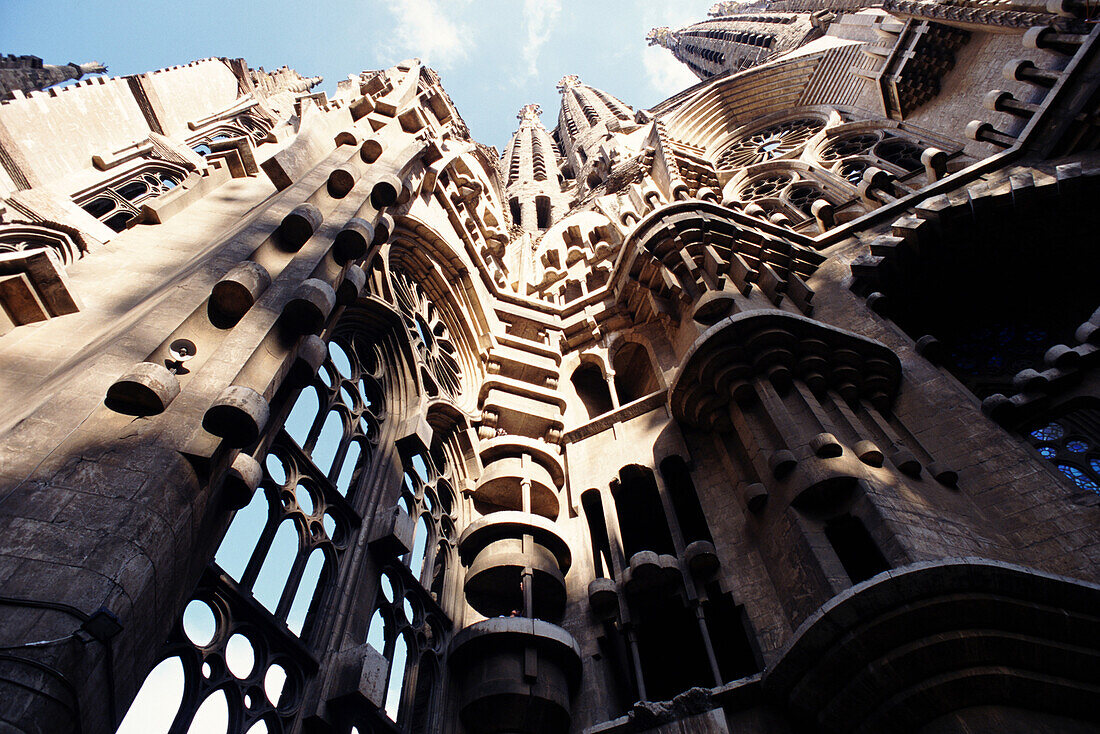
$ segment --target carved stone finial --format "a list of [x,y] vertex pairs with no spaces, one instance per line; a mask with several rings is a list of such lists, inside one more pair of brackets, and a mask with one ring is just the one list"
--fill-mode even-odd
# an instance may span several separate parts
[[517,119],[521,121],[530,120],[539,121],[542,110],[540,105],[536,103],[528,103],[523,106],[517,115]]
[[578,75],[572,74],[563,76],[556,86],[559,91],[564,91],[573,87],[581,85],[581,81]]
[[665,48],[671,49],[673,44],[674,36],[668,27],[656,27],[647,32],[646,36],[646,40],[649,46],[653,46],[658,45]]
[[82,75],[89,74],[105,74],[108,70],[106,65],[98,61],[91,61],[78,65]]

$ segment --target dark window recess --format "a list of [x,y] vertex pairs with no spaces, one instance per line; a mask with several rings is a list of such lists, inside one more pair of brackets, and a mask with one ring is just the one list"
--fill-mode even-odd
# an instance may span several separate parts
[[761,670],[760,659],[755,646],[750,624],[742,606],[735,604],[730,593],[723,593],[716,582],[707,586],[710,599],[702,604],[709,633],[723,682],[727,682],[755,674]]
[[598,578],[615,578],[611,558],[610,545],[600,492],[594,489],[590,489],[581,494],[581,500],[588,527],[594,565],[594,575]]
[[709,688],[713,686],[709,664],[698,623],[693,612],[682,606],[678,597],[665,596],[654,600],[639,611],[637,629],[638,644],[647,700],[655,701],[668,700],[691,687]]
[[688,468],[684,460],[677,456],[671,456],[662,461],[660,467],[684,540],[686,544],[701,540],[712,542],[712,537]]
[[845,514],[827,522],[825,530],[825,534],[853,584],[859,583],[891,568],[861,520],[849,514]]
[[522,225],[522,218],[520,202],[516,197],[509,200],[509,205],[512,219],[514,224]]
[[612,365],[615,373],[614,384],[621,405],[634,401],[654,391],[659,387],[648,352],[644,346],[636,343],[627,343],[616,352]]
[[652,474],[648,469],[634,465],[621,468],[619,473],[620,481],[612,483],[612,492],[615,502],[625,555],[628,559],[639,551],[651,551],[661,554],[675,554],[674,546],[656,484]]
[[116,232],[120,232],[124,230],[131,219],[137,216],[130,212],[119,212],[104,221],[104,224]]
[[551,219],[551,208],[550,199],[545,196],[539,196],[535,198],[537,221],[537,227],[540,229],[546,229],[550,227]]
[[607,383],[599,368],[594,365],[589,364],[578,367],[572,374],[571,381],[579,397],[587,410],[589,419],[612,410],[612,402]]

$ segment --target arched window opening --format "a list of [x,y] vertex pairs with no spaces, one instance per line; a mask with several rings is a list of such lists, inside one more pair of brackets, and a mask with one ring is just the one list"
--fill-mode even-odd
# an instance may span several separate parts
[[413,734],[429,734],[438,730],[432,726],[433,714],[432,700],[435,681],[435,669],[434,660],[431,654],[425,654],[418,665],[416,685],[411,706],[410,714],[411,718],[409,730]]
[[252,587],[253,597],[269,611],[274,614],[277,610],[299,549],[299,539],[293,521],[288,519],[282,522],[269,548],[259,573]]
[[305,627],[307,615],[321,582],[325,568],[325,557],[322,549],[318,548],[311,553],[295,594],[293,602],[287,616],[287,626],[296,635],[301,636]]
[[1082,491],[1082,498],[1091,504],[1095,501],[1095,495],[1100,494],[1100,400],[1088,398],[1074,401],[1061,408],[1054,418],[1036,422],[1025,434],[1028,441],[1076,486]]
[[616,353],[612,362],[615,375],[614,382],[620,405],[624,405],[656,391],[659,386],[648,351],[644,346],[636,343],[626,343]]
[[624,551],[627,559],[641,551],[651,551],[661,554],[676,554],[657,486],[651,471],[640,466],[632,465],[620,469],[619,481],[612,484],[612,494],[615,502]]
[[117,734],[161,734],[167,732],[176,716],[183,699],[185,680],[184,668],[180,658],[174,656],[161,661],[148,675],[117,730]]
[[186,734],[224,734],[227,730],[229,718],[229,705],[224,690],[219,689],[207,697],[196,712],[191,724]]
[[607,382],[597,365],[589,364],[582,364],[572,373],[571,382],[587,412],[589,418],[591,419],[610,411],[613,406]]
[[551,203],[549,197],[543,196],[537,196],[535,199],[536,208],[537,226],[539,230],[544,230],[550,227],[551,223]]
[[704,616],[723,683],[759,673],[762,668],[760,656],[754,642],[755,636],[752,632],[750,623],[743,607],[735,603],[730,593],[722,591],[719,583],[713,582],[707,586],[708,599],[702,603]]
[[676,515],[685,544],[697,541],[713,541],[706,518],[688,468],[684,460],[677,456],[670,456],[661,462],[660,469]]
[[595,578],[615,578],[611,555],[610,544],[600,492],[595,489],[589,489],[582,493],[581,501],[589,531],[590,546],[592,550],[594,570]]
[[846,513],[829,521],[825,527],[825,535],[853,584],[859,583],[889,569],[889,564],[861,520]]
[[522,212],[520,203],[518,199],[514,197],[509,200],[509,205],[511,217],[514,224],[522,226]]
[[408,562],[409,568],[415,578],[420,579],[422,574],[429,540],[431,534],[426,516],[421,515],[417,523],[415,531],[413,548],[408,558]]
[[398,719],[406,674],[408,645],[403,635],[398,635],[395,641],[393,655],[391,661],[390,672],[385,701],[385,711],[387,716],[396,723]]
[[163,163],[146,163],[139,168],[103,186],[92,193],[80,195],[75,202],[86,211],[116,232],[121,232],[139,215],[141,204],[167,192],[182,182],[187,174],[186,170]]

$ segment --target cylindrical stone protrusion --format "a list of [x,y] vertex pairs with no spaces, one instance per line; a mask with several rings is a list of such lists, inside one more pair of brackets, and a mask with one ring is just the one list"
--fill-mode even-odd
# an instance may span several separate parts
[[797,459],[793,453],[786,449],[781,449],[772,453],[768,458],[769,467],[776,478],[782,478],[791,472],[797,464]]
[[931,335],[924,335],[917,340],[916,345],[916,352],[934,364],[939,364],[945,355],[945,350],[942,343],[935,337]]
[[1078,342],[1085,344],[1100,345],[1100,325],[1088,321],[1080,325],[1075,332],[1075,337]]
[[769,495],[765,485],[758,483],[751,483],[746,486],[742,493],[742,498],[748,510],[754,514],[758,514],[763,510],[766,505]]
[[112,410],[126,415],[141,416],[161,414],[179,393],[181,388],[177,376],[162,365],[149,362],[141,362],[113,383],[108,390],[104,401],[106,406]]
[[328,193],[334,198],[340,199],[346,196],[354,187],[360,175],[358,168],[351,165],[338,167],[330,173],[327,185]]
[[227,509],[236,510],[246,506],[259,486],[263,473],[261,465],[250,455],[242,452],[235,457],[223,483],[223,497]]
[[843,455],[843,449],[841,445],[833,434],[827,432],[823,432],[814,437],[811,441],[811,447],[818,458],[835,458]]
[[363,269],[356,265],[351,265],[347,269],[343,278],[336,292],[337,304],[345,306],[352,304],[357,300],[366,283],[366,274]]
[[912,453],[907,449],[903,448],[899,448],[892,452],[890,459],[893,464],[902,472],[912,477],[917,477],[921,474],[922,467],[920,463]]
[[684,180],[675,180],[670,187],[670,198],[674,201],[682,201],[690,198],[690,191]]
[[967,138],[980,142],[987,142],[998,146],[1007,148],[1015,144],[1016,140],[1012,136],[997,130],[992,124],[979,120],[973,120],[965,127],[965,134]]
[[764,505],[768,505],[768,488],[758,482],[754,482],[745,486],[745,489],[741,491],[741,500],[753,515],[758,515],[763,511]]
[[753,203],[749,203],[744,207],[743,211],[747,215],[759,218],[766,218],[767,215],[765,210],[759,204]]
[[983,100],[983,106],[989,110],[1007,113],[1019,117],[1027,118],[1039,111],[1040,106],[1018,100],[1009,92],[995,89],[987,93]]
[[1020,81],[1048,88],[1053,86],[1061,76],[1059,72],[1038,68],[1030,59],[1014,59],[1007,62],[1003,67],[1002,72],[1005,79],[1011,81]]
[[937,181],[945,175],[947,168],[947,161],[948,157],[946,152],[934,147],[929,147],[922,152],[921,161],[924,166],[927,177],[929,181]]
[[1022,40],[1025,48],[1040,50],[1045,50],[1066,55],[1073,55],[1087,36],[1068,33],[1060,33],[1054,28],[1050,26],[1033,26],[1026,31]]
[[402,193],[403,185],[401,181],[395,175],[387,173],[382,175],[373,186],[370,198],[371,203],[374,208],[380,210],[385,207],[392,206],[397,203]]
[[811,212],[813,216],[822,230],[826,230],[834,227],[836,223],[835,216],[835,207],[832,203],[825,199],[816,199],[811,206]]
[[328,354],[327,345],[320,337],[311,334],[302,338],[299,344],[297,354],[288,375],[288,380],[294,385],[299,387],[308,384],[320,369]]
[[379,245],[385,244],[393,233],[395,228],[395,224],[392,216],[387,213],[382,213],[374,223],[374,231],[375,235],[372,244]]
[[288,325],[301,334],[318,333],[322,330],[325,320],[336,304],[336,293],[329,284],[316,278],[309,278],[302,282],[296,290],[294,296],[284,307],[283,315]]
[[696,193],[696,198],[713,203],[718,203],[719,198],[718,193],[709,187],[700,187]]
[[791,224],[791,221],[787,215],[782,212],[777,211],[767,215],[767,220],[773,224],[781,226],[787,226]]
[[255,442],[266,425],[270,415],[270,406],[260,393],[249,387],[237,385],[231,385],[224,389],[204,415],[202,425],[205,430],[214,435],[222,438],[232,447],[240,448]]
[[323,216],[317,207],[308,203],[303,203],[292,210],[283,220],[279,229],[280,241],[286,249],[297,251],[311,237],[323,221]]
[[261,264],[251,261],[245,261],[240,263],[223,276],[213,287],[209,304],[218,317],[226,320],[231,324],[236,324],[253,305],[259,296],[271,284],[271,275]]
[[373,163],[382,155],[383,148],[380,142],[376,139],[368,139],[363,144],[360,151],[360,156],[363,161],[367,163]]
[[864,463],[870,466],[877,467],[881,467],[884,462],[884,456],[881,450],[871,440],[860,440],[853,446],[853,450],[857,457]]
[[349,261],[358,260],[364,257],[375,236],[375,229],[371,223],[361,218],[356,217],[349,220],[342,230],[335,237],[333,249],[333,256],[337,263],[343,265]]
[[952,487],[956,487],[958,482],[958,473],[955,471],[936,462],[930,462],[928,466],[928,472],[936,481],[945,486]]
[[866,300],[868,306],[876,313],[882,315],[889,309],[889,298],[883,293],[877,291],[869,294]]
[[1059,344],[1049,348],[1044,355],[1044,361],[1048,366],[1063,369],[1067,369],[1076,365],[1079,361],[1081,355],[1064,344]]

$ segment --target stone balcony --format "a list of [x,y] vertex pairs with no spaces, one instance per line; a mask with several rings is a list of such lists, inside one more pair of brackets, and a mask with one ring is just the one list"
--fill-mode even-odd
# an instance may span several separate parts
[[560,620],[564,612],[566,601],[565,575],[571,566],[571,555],[569,547],[552,522],[540,516],[521,512],[503,511],[484,517],[468,526],[459,539],[459,551],[464,563],[469,566],[464,589],[467,600],[474,609],[486,616],[506,615],[524,608],[522,579],[525,569],[532,569],[532,615],[542,619]]
[[581,676],[581,660],[579,647],[568,631],[542,620],[519,617],[503,617],[486,620],[467,627],[456,635],[450,644],[450,663],[457,688],[461,720],[470,734],[563,734],[569,730],[571,698],[579,685]]

